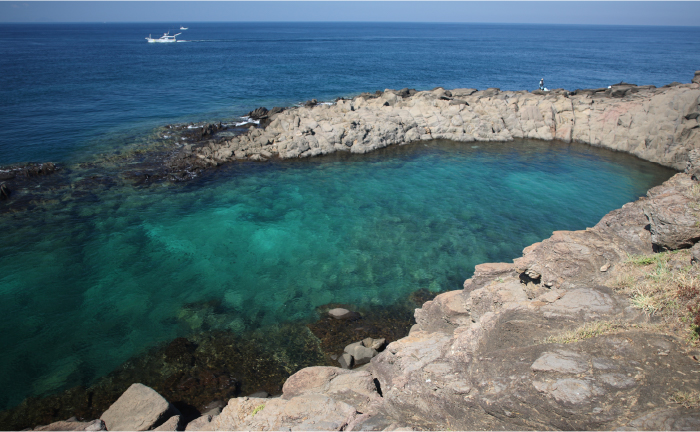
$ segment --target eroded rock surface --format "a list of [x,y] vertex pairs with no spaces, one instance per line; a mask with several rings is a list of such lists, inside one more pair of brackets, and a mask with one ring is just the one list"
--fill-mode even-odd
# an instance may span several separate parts
[[198,147],[178,159],[180,164],[213,166],[236,159],[264,160],[272,157],[287,158],[307,157],[341,151],[364,153],[391,145],[399,145],[422,140],[443,139],[466,142],[475,141],[508,141],[519,138],[581,142],[630,153],[644,159],[681,170],[685,168],[688,161],[688,151],[696,147],[699,139],[700,85],[696,82],[662,88],[621,83],[608,89],[540,92],[461,89],[412,92],[391,90],[358,96],[350,100],[339,100],[333,105],[309,104],[275,113],[258,110],[253,112],[264,116],[268,124],[262,129],[251,126],[248,133],[231,139]]

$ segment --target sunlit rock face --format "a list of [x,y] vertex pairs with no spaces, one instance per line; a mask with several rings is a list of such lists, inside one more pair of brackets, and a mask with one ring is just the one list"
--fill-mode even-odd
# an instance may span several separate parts
[[399,145],[422,140],[445,139],[463,142],[476,141],[508,141],[520,138],[582,142],[633,154],[643,159],[681,170],[688,162],[688,151],[697,146],[700,136],[698,121],[700,84],[692,83],[670,87],[620,85],[605,89],[579,90],[573,93],[562,90],[536,92],[462,89],[413,92],[389,90],[375,94],[364,94],[351,100],[339,100],[334,105],[324,104],[288,109],[282,112],[263,116],[268,124],[265,129],[253,128],[248,133],[217,144],[213,143],[193,150],[193,156],[211,165],[235,159],[261,160],[275,155],[281,158],[305,157],[342,151],[364,153],[391,145]]

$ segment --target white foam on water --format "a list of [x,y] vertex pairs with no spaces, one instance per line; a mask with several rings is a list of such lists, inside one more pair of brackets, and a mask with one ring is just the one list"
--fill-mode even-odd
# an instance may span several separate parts
[[[336,104],[336,102],[317,102],[316,106],[317,105],[327,105],[331,106]],[[299,107],[305,107],[306,102],[299,102],[294,105],[294,106]]]
[[235,123],[234,126],[241,126],[247,124],[258,124],[260,123],[259,120],[252,120],[250,117],[245,116],[241,117],[241,118],[246,121]]

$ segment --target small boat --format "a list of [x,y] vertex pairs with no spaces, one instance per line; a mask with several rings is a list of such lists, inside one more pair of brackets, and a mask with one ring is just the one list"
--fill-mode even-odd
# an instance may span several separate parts
[[148,43],[168,43],[177,42],[176,37],[177,36],[181,34],[182,33],[178,33],[174,35],[169,35],[169,32],[165,33],[164,34],[164,35],[157,39],[153,39],[150,34],[149,37],[144,38],[146,39]]
[[180,30],[187,30],[189,29],[183,26],[182,27],[181,25]]

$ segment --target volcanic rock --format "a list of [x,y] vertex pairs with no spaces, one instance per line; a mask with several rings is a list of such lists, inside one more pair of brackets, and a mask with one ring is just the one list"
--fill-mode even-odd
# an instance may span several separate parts
[[259,120],[265,118],[269,117],[268,116],[269,111],[264,107],[260,107],[250,112],[246,115],[254,120]]
[[387,146],[434,139],[444,139],[463,142],[480,141],[509,141],[520,137],[545,140],[575,141],[626,152],[647,160],[682,170],[688,160],[688,151],[696,147],[700,136],[698,120],[693,114],[699,111],[700,88],[697,83],[677,85],[663,89],[622,83],[610,88],[579,90],[571,94],[567,90],[530,93],[505,91],[495,88],[479,91],[472,89],[443,89],[415,92],[406,89],[362,94],[350,100],[338,100],[334,105],[318,104],[311,101],[301,107],[293,107],[276,114],[264,128],[193,151],[198,159],[209,166],[237,159],[259,159],[262,151],[282,159],[315,156],[341,151],[364,153]]

